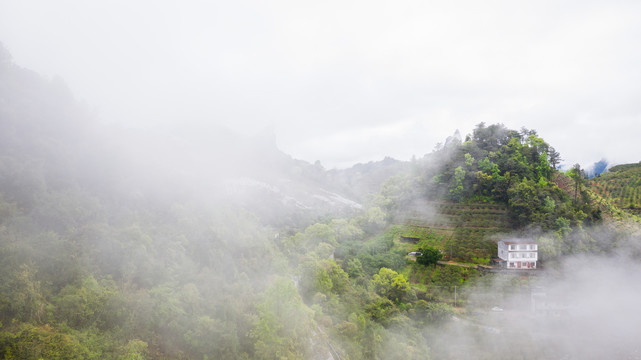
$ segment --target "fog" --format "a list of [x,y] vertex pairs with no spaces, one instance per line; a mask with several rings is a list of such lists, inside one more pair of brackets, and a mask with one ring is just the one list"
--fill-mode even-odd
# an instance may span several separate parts
[[[553,268],[546,268],[538,274],[519,279],[519,275],[504,274],[492,283],[470,290],[470,303],[493,300],[492,309],[497,307],[501,310],[493,312],[490,308],[469,318],[459,318],[438,330],[426,329],[435,358],[456,359],[471,353],[478,359],[492,358],[499,359],[519,358],[524,359],[601,359],[605,358],[632,359],[641,359],[641,348],[638,342],[639,332],[637,325],[641,318],[641,312],[637,305],[641,291],[641,287],[636,279],[640,266],[637,258],[631,259],[627,250],[611,256],[568,256]],[[505,295],[505,280],[515,288],[513,295]]]
[[[639,335],[641,284],[634,276],[641,271],[639,225],[630,217],[595,226],[577,221],[555,233],[527,227],[517,234],[497,232],[472,250],[487,250],[493,240],[514,236],[538,240],[544,266],[532,274],[482,272],[466,265],[417,268],[399,239],[409,222],[419,219],[425,225],[447,223],[438,201],[452,190],[436,185],[435,175],[466,164],[450,162],[471,129],[482,121],[532,129],[561,152],[566,164],[639,162],[634,150],[640,128],[638,59],[639,5],[634,2],[545,4],[403,2],[393,6],[381,3],[189,2],[90,3],[75,1],[4,1],[0,3],[0,358],[156,359],[215,358],[226,359],[432,359],[484,358],[563,359],[640,358]],[[427,242],[452,249],[455,233],[426,233]],[[508,216],[503,205],[491,211]]]
[[179,124],[194,123],[213,129],[222,126],[249,136],[268,128],[275,132],[278,147],[291,156],[311,162],[318,160],[327,168],[344,168],[389,156],[402,160],[424,155],[457,128],[467,134],[478,122],[501,122],[512,128],[533,128],[558,147],[568,165],[579,163],[586,167],[606,156],[610,163],[638,162],[631,152],[640,126],[638,99],[640,74],[638,70],[640,26],[634,15],[641,9],[636,1],[546,3],[497,1],[490,4],[406,1],[390,5],[383,2],[326,2],[322,4],[248,1],[234,3],[189,1],[179,4],[168,1],[141,2],[29,1],[8,1],[0,3],[0,39],[19,64],[48,77],[60,76],[102,121],[129,127],[174,129]]

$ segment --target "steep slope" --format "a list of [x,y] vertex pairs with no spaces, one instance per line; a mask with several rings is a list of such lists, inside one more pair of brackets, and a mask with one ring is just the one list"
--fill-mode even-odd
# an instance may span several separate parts
[[618,165],[611,168],[606,172],[589,180],[589,186],[595,193],[609,200],[618,207],[627,212],[637,215],[641,215],[641,163],[633,164]]
[[566,232],[574,226],[595,224],[601,221],[601,210],[586,190],[582,173],[565,175],[555,169],[559,154],[532,130],[511,130],[500,124],[492,125],[479,124],[473,132],[463,142],[455,140],[421,160],[420,170],[391,179],[383,186],[378,203],[391,214],[394,223],[409,225],[407,232],[412,233],[411,227],[419,226],[437,231],[446,237],[447,252],[454,252],[455,257],[468,261],[474,258],[487,258],[495,254],[496,248],[492,234],[533,230]]
[[[359,205],[331,191],[313,165],[295,160],[279,151],[270,139],[245,139],[220,129],[174,131],[170,134],[138,131],[99,123],[77,102],[59,80],[50,81],[12,63],[9,56],[0,49],[0,358],[27,358],[101,359],[256,358],[275,353],[291,358],[313,358],[309,352],[326,348],[313,328],[309,310],[302,302],[288,272],[287,261],[276,245],[272,220],[288,224],[304,224],[317,217],[357,209]],[[286,211],[303,215],[287,219]],[[310,338],[320,343],[311,347]]]
[[202,203],[222,201],[240,206],[260,217],[265,223],[273,225],[294,225],[308,223],[321,216],[351,214],[362,206],[331,182],[324,168],[294,159],[277,149],[273,134],[265,132],[252,138],[240,136],[222,127],[209,124],[194,124],[187,121],[169,131],[137,129],[99,123],[76,101],[60,79],[50,81],[12,63],[8,54],[3,52],[0,69],[0,179],[0,190],[4,190],[8,200],[27,205],[38,190],[77,186],[104,197],[127,198],[133,201],[160,202],[167,206],[174,202],[187,200]]
[[387,157],[380,161],[375,161],[364,164],[360,163],[346,169],[333,169],[328,171],[327,176],[330,182],[347,194],[361,202],[367,201],[369,196],[379,191],[382,185],[391,177],[410,171],[413,163],[401,161]]

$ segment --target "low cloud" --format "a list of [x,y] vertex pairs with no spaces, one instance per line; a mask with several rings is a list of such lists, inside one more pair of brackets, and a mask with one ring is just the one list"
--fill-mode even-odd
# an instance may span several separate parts
[[[533,272],[531,276],[507,272],[494,275],[491,282],[481,280],[470,292],[468,313],[454,318],[448,326],[424,330],[435,358],[450,358],[473,357],[481,359],[641,359],[641,346],[639,342],[641,315],[639,304],[641,297],[641,283],[637,277],[641,272],[641,264],[638,258],[638,237],[629,239],[607,255],[577,255],[564,257],[554,264]],[[594,230],[593,234],[600,232],[603,236],[607,231]],[[596,239],[612,243],[612,239]]]

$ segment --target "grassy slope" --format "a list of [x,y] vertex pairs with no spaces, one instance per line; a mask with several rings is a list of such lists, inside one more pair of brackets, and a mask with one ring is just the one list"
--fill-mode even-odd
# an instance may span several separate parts
[[626,164],[613,167],[610,171],[592,179],[589,182],[590,189],[595,193],[625,211],[637,215],[641,215],[641,164]]

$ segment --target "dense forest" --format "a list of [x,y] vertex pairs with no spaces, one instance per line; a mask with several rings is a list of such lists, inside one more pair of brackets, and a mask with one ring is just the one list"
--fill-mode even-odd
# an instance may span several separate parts
[[641,256],[638,212],[630,211],[640,206],[638,181],[621,193],[609,184],[639,167],[621,167],[588,182],[580,166],[560,171],[560,154],[531,129],[511,130],[500,124],[480,124],[463,139],[455,135],[426,156],[405,163],[391,159],[328,172],[318,164],[309,164],[280,153],[269,140],[243,140],[223,129],[204,135],[196,129],[180,137],[166,137],[100,123],[85,106],[76,101],[61,79],[48,80],[13,63],[5,50],[0,51],[0,358],[11,359],[432,359],[574,358],[604,354],[621,358],[640,351],[635,339],[620,336],[615,350],[579,346],[580,336],[570,338],[540,331],[565,325],[537,318],[538,333],[529,333],[490,309],[527,311],[524,299],[536,285],[537,277],[488,272],[500,237],[528,237],[538,241],[540,259],[551,274],[562,273],[564,255],[613,254],[624,248],[636,269]]

